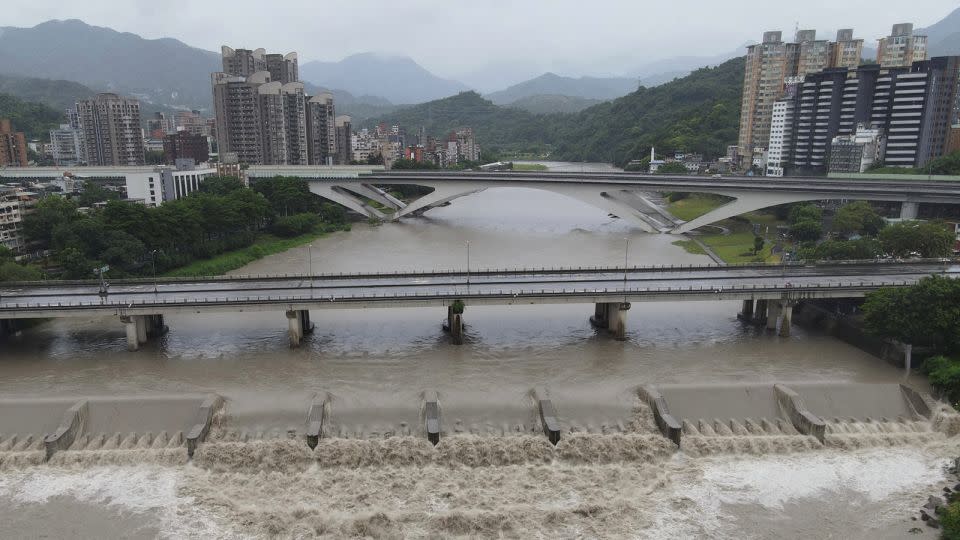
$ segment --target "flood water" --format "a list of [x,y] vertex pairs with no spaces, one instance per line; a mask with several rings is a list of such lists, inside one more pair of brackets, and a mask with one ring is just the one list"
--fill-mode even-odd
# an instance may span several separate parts
[[[950,439],[924,438],[922,443],[883,448],[831,448],[780,455],[747,452],[695,457],[661,448],[658,434],[630,428],[637,406],[635,387],[643,384],[793,381],[905,382],[924,390],[927,383],[836,339],[795,327],[785,339],[739,322],[734,302],[634,303],[627,317],[627,342],[617,342],[588,325],[593,305],[466,307],[467,343],[457,348],[440,329],[445,312],[422,308],[312,311],[315,330],[300,349],[289,349],[283,313],[180,315],[165,317],[171,332],[135,352],[127,352],[122,324],[113,319],[51,321],[4,343],[0,357],[0,397],[216,392],[228,399],[228,413],[216,435],[226,441],[255,439],[243,453],[259,454],[254,467],[236,455],[208,457],[215,466],[142,463],[0,468],[0,536],[156,537],[339,536],[586,536],[674,538],[683,537],[902,537],[911,526],[910,513],[944,477],[943,465],[954,450]],[[239,274],[324,273],[467,268],[487,268],[623,265],[625,255],[630,265],[711,264],[711,260],[670,245],[677,237],[645,234],[599,210],[558,195],[530,190],[497,188],[464,198],[414,219],[377,226],[363,224],[247,266]],[[347,465],[286,469],[284,446],[263,446],[303,427],[305,409],[314,395],[331,395],[330,447]],[[417,430],[421,392],[438,391],[443,408],[445,434],[462,436],[451,462],[417,462],[423,451]],[[565,427],[596,460],[548,453],[531,412],[530,389],[546,387]],[[475,455],[492,456],[476,467]]]

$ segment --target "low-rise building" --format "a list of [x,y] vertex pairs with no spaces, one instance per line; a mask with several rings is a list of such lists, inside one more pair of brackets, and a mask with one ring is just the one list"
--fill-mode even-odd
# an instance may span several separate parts
[[14,132],[10,119],[0,119],[0,166],[17,166],[26,167],[28,163],[27,154],[27,145],[24,133],[20,132]]
[[871,166],[882,161],[885,148],[885,141],[882,130],[871,126],[859,125],[855,134],[837,136],[831,142],[829,162],[829,173],[863,173]]
[[0,245],[18,254],[23,252],[26,244],[23,234],[23,218],[31,211],[37,200],[36,194],[28,191],[18,186],[8,186],[0,185]]
[[83,164],[83,156],[84,156],[82,135],[80,131],[69,124],[61,124],[59,128],[50,131],[50,141],[52,158],[56,166],[74,166]]

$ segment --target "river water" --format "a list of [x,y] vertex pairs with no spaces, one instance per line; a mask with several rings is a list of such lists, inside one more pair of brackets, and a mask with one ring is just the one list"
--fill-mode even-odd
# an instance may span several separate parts
[[[0,361],[0,397],[216,392],[228,398],[227,414],[193,464],[180,465],[128,457],[124,464],[84,463],[0,468],[0,537],[157,537],[338,536],[677,537],[902,537],[911,526],[910,512],[945,481],[944,463],[956,451],[951,439],[929,435],[907,444],[844,444],[845,448],[757,450],[755,446],[711,455],[672,451],[650,425],[649,412],[638,406],[634,388],[641,384],[794,381],[902,382],[901,371],[834,338],[797,329],[786,339],[738,323],[735,302],[635,303],[627,316],[627,342],[617,342],[589,327],[592,305],[466,307],[467,344],[453,347],[439,326],[446,313],[429,308],[312,311],[316,329],[300,349],[289,349],[284,315],[264,313],[168,316],[169,334],[134,353],[126,352],[123,328],[116,320],[60,320],[43,324],[4,344]],[[710,260],[672,245],[673,236],[645,234],[598,210],[553,194],[521,189],[491,189],[406,221],[375,226],[363,224],[247,266],[236,274],[331,272],[466,268],[480,268],[618,265],[709,264]],[[314,454],[285,435],[302,429],[306,407],[316,394],[330,396],[332,419],[325,440]],[[555,450],[535,431],[530,389],[547,387],[569,436]],[[418,435],[420,395],[428,389],[439,392],[449,441],[432,450]],[[554,170],[599,170],[596,164],[550,164]],[[922,377],[907,382],[926,390]]]

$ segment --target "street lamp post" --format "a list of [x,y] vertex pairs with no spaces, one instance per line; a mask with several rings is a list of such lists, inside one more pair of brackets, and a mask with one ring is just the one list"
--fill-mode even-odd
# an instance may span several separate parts
[[470,279],[470,242],[466,240],[466,266],[467,276],[466,276],[468,291],[469,293]]
[[308,244],[308,271],[310,283],[310,288],[313,289],[313,283],[312,260],[312,244]]
[[629,237],[625,237],[624,264],[624,282],[623,286],[624,292],[624,303],[628,302],[627,301],[627,275],[628,261],[629,241]]
[[152,271],[154,286],[154,293],[157,294],[158,292],[158,286],[156,268],[155,260],[155,256],[158,250],[155,249],[150,252],[151,256],[151,261]]

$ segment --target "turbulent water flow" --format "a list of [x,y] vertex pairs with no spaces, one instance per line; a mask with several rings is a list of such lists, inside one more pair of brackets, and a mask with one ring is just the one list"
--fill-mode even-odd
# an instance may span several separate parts
[[[764,538],[901,538],[911,528],[910,512],[945,481],[944,464],[958,453],[959,418],[940,404],[932,421],[896,417],[830,418],[825,442],[798,433],[783,415],[766,411],[740,418],[728,411],[684,417],[681,448],[664,438],[635,390],[645,384],[810,381],[907,384],[927,391],[926,382],[830,337],[796,328],[790,339],[736,321],[736,302],[634,304],[627,317],[627,342],[616,342],[587,324],[592,305],[466,307],[467,345],[454,348],[439,327],[445,313],[430,309],[313,311],[316,329],[300,349],[289,350],[282,312],[168,316],[169,334],[134,353],[126,352],[124,330],[115,318],[51,321],[8,340],[0,357],[0,397],[194,394],[214,392],[227,398],[206,440],[188,463],[183,427],[94,426],[46,462],[41,433],[0,433],[0,537],[177,538],[447,537]],[[603,265],[638,264],[710,264],[709,259],[672,246],[673,236],[643,234],[604,213],[559,196],[522,189],[490,189],[399,224],[361,225],[250,265],[236,273],[302,273],[311,265],[316,272],[466,268],[469,241],[470,268]],[[530,389],[547,387],[563,431],[556,447],[544,436]],[[313,451],[305,443],[305,412],[317,395],[329,397],[322,437]],[[425,438],[421,408],[426,390],[438,393],[441,412],[441,439],[435,447]],[[592,166],[572,163],[569,172]]]

